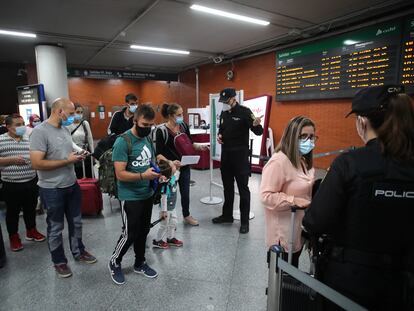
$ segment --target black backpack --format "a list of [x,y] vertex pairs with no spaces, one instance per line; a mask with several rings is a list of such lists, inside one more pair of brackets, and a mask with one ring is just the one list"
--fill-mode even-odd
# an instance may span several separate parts
[[92,155],[95,159],[99,160],[102,155],[108,150],[112,148],[118,136],[119,135],[113,134],[111,134],[106,137],[100,140],[97,145]]

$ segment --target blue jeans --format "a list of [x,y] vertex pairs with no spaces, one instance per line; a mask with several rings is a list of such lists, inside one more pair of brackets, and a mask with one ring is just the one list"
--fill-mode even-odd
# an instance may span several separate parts
[[48,246],[52,257],[52,261],[55,265],[64,263],[68,263],[64,251],[62,234],[64,227],[64,216],[66,215],[68,225],[70,249],[75,259],[86,249],[82,242],[81,202],[81,193],[79,185],[76,183],[68,188],[40,188],[40,196],[47,212],[47,230]]

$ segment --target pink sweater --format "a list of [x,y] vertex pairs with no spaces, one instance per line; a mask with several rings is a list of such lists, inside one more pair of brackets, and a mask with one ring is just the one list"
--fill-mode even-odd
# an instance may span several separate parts
[[[290,208],[294,203],[294,199],[300,198],[311,201],[312,188],[314,181],[314,169],[308,170],[305,175],[302,169],[296,169],[284,153],[280,151],[273,155],[263,169],[262,178],[260,189],[262,202],[265,207],[266,241],[267,248],[278,243],[288,252],[289,246],[291,213]],[[296,211],[295,226],[295,237],[293,245],[293,252],[297,252],[302,248],[303,244],[301,237],[301,224],[304,214],[304,210]]]

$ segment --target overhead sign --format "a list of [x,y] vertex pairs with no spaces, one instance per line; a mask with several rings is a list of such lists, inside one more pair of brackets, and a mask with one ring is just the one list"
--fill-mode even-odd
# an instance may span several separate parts
[[155,73],[145,72],[127,71],[115,70],[95,69],[73,68],[68,68],[68,77],[74,77],[96,79],[117,79],[140,80],[146,80],[169,81],[178,81],[178,74],[168,73]]

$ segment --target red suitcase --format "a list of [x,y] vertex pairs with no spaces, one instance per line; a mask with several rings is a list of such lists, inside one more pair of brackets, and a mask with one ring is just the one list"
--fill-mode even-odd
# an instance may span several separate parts
[[[82,215],[97,215],[101,214],[103,207],[103,203],[102,194],[98,183],[98,179],[94,178],[82,178],[83,179],[78,179],[78,183],[80,187],[82,194],[82,198],[81,211]],[[91,164],[92,176],[94,177],[94,173],[93,162]],[[85,167],[83,162],[83,174],[85,177]]]

